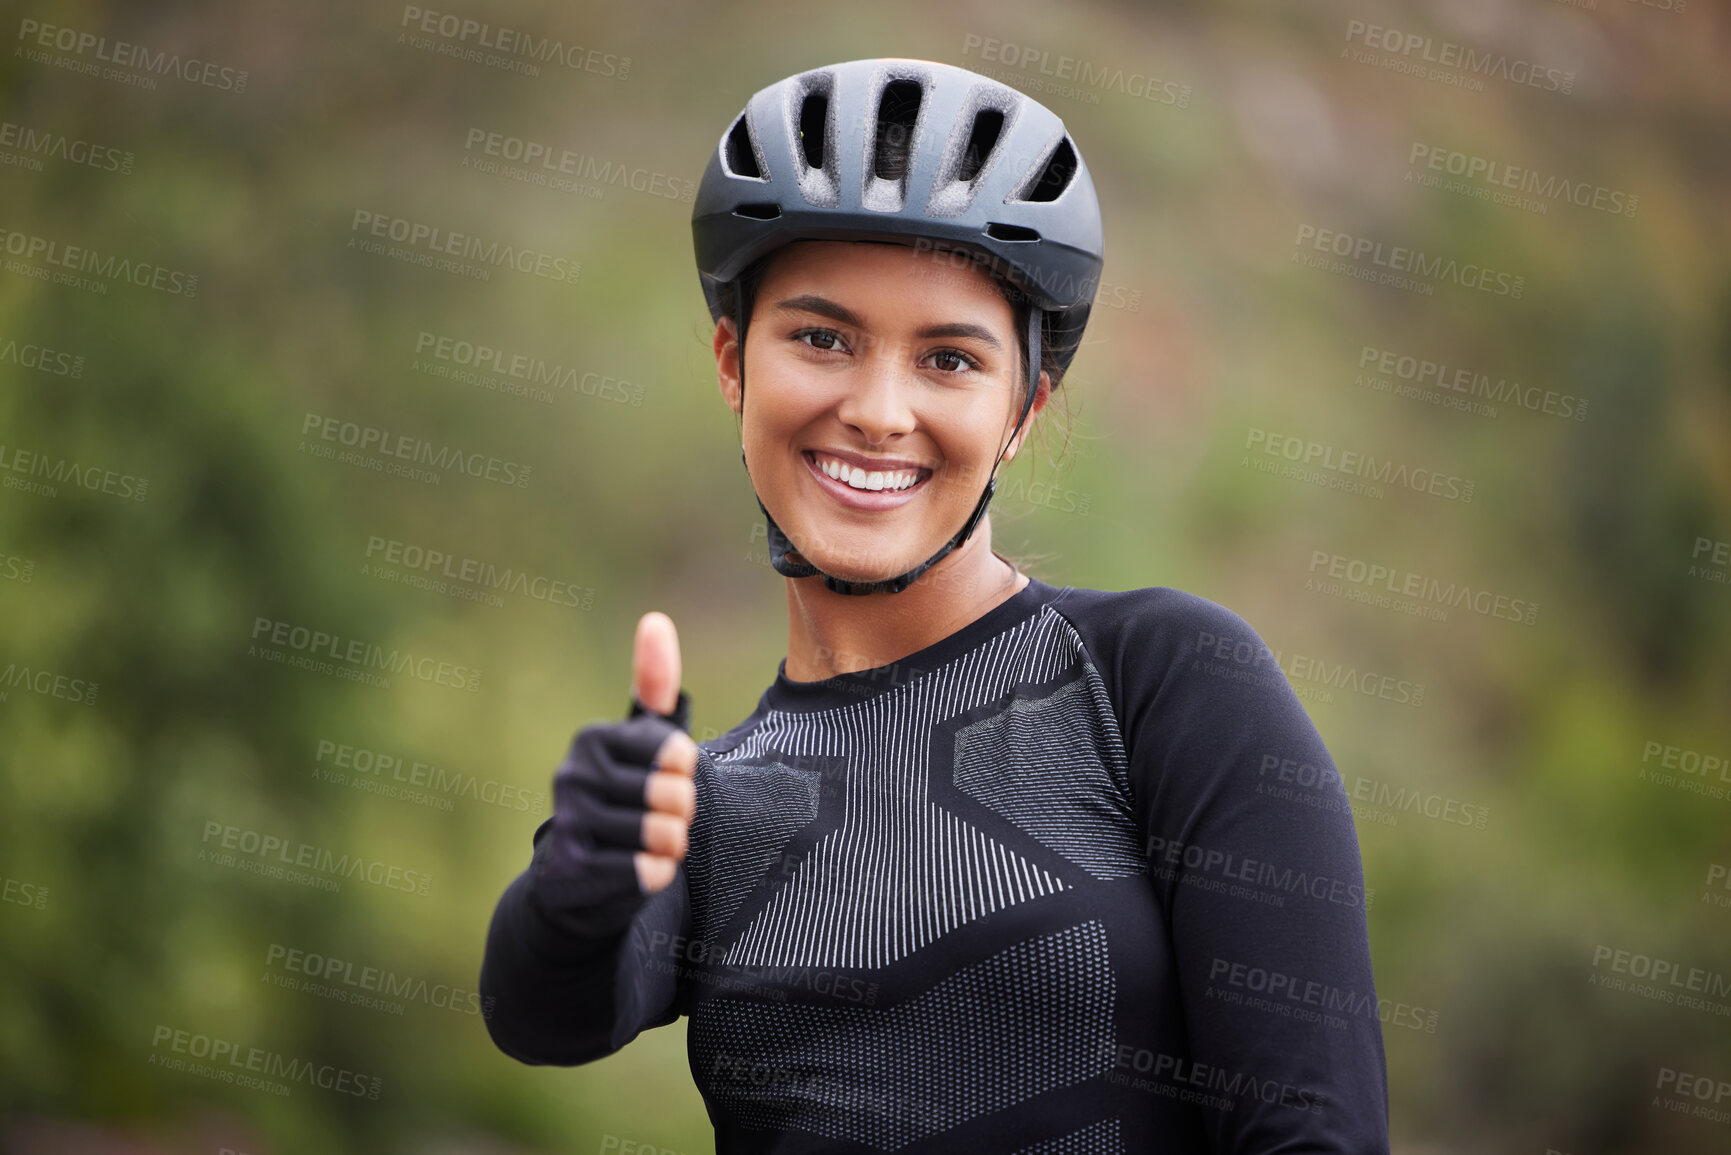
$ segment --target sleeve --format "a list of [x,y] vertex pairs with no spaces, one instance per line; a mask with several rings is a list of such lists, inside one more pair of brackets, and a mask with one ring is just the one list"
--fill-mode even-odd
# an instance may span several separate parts
[[1318,1152],[1386,1155],[1389,1149],[1386,1063],[1369,949],[1366,890],[1351,809],[1331,756],[1268,646],[1242,618],[1212,601],[1172,589],[1156,588],[1126,594],[1112,625],[1102,674],[1120,714],[1134,804],[1148,857],[1150,876],[1168,919],[1190,1051],[1170,1069],[1173,1080],[1217,1097],[1217,1106],[1201,1108],[1214,1153]]
[[545,910],[535,894],[536,865],[545,848],[551,817],[534,832],[532,864],[509,885],[496,908],[488,932],[478,986],[490,1036],[502,1052],[527,1064],[573,1066],[616,1053],[644,1030],[673,1022],[687,1007],[688,986],[682,982],[675,943],[683,943],[690,933],[689,893],[683,861],[667,888],[638,900],[642,903],[621,934],[604,939],[587,938],[560,924],[556,910]]

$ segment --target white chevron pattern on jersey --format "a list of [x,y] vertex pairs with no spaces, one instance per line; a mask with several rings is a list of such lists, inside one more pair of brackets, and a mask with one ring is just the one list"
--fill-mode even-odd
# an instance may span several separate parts
[[[1116,1050],[1112,1027],[1117,994],[1105,926],[1095,919],[1026,940],[952,973],[907,1003],[888,1008],[770,1003],[719,994],[691,1023],[692,1070],[705,1072],[704,1091],[748,1126],[778,1130],[797,1129],[891,1151],[1040,1094],[1089,1081],[1114,1069]],[[1094,1143],[1052,1149],[1089,1155],[1111,1151],[1119,1128],[1113,1119],[1097,1137],[1091,1128],[1070,1137]]]
[[[692,845],[702,847],[704,852],[687,855],[686,864],[691,890],[705,898],[693,908],[695,937],[706,944],[712,942],[743,902],[751,889],[775,864],[788,837],[817,817],[822,784],[817,774],[778,763],[761,766],[733,766],[725,774],[715,773],[712,762],[699,776],[699,807],[706,820],[692,834]],[[700,763],[710,756],[700,751]]]
[[1079,678],[1042,699],[1018,699],[1006,710],[957,731],[952,775],[957,787],[1000,813],[1037,840],[1102,879],[1133,877],[1147,872],[1131,801],[1126,759],[1102,723],[1113,716],[1102,686],[1096,692],[1097,675],[1090,669],[1088,678]]
[[894,962],[961,925],[1005,907],[1069,888],[1066,883],[930,800],[930,761],[935,727],[965,711],[1001,698],[1021,683],[1049,683],[1084,657],[1078,636],[1058,614],[1046,608],[945,664],[851,706],[809,713],[771,710],[738,748],[716,759],[719,774],[728,762],[784,754],[797,763],[799,756],[850,756],[841,826],[821,839],[720,960],[728,965],[878,967]]

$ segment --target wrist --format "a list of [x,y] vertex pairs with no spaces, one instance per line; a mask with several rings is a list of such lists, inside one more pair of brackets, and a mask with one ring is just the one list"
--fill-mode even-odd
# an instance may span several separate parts
[[649,897],[636,890],[598,899],[590,879],[546,874],[536,867],[529,872],[527,894],[530,917],[529,937],[536,953],[552,961],[570,962],[583,960],[611,949],[628,931],[633,920]]
[[637,717],[647,713],[654,713],[659,717],[671,722],[681,730],[689,733],[690,703],[689,695],[682,687],[677,693],[677,700],[672,712],[665,714],[651,710],[638,701],[633,693],[629,708],[628,719]]

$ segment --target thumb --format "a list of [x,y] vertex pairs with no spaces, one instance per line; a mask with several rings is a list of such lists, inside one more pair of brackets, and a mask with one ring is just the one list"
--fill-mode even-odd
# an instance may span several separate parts
[[660,714],[672,714],[678,703],[678,693],[681,682],[681,665],[677,633],[672,621],[665,613],[650,610],[639,619],[634,639],[632,693],[643,706]]

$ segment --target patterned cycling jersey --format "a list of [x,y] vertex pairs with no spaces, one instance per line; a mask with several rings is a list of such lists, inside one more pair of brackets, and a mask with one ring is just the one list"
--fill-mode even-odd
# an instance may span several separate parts
[[[1365,891],[1350,809],[1330,756],[1269,650],[1243,619],[1210,601],[1164,587],[1113,593],[1030,581],[1019,592],[946,638],[889,665],[801,683],[779,670],[750,717],[700,748],[690,847],[672,885],[646,900],[626,935],[575,962],[519,945],[553,940],[548,925],[490,938],[481,993],[501,995],[489,1028],[506,1052],[530,1062],[578,1062],[617,1050],[643,1029],[689,1015],[688,1058],[723,1152],[1246,1152],[1285,1148],[1359,1153],[1387,1151],[1386,1068],[1368,950]],[[496,919],[531,919],[508,891]]]

